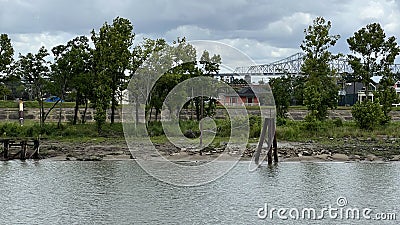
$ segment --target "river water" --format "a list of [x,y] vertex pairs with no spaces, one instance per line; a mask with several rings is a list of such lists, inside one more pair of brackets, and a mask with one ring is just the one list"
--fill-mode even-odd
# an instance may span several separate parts
[[[248,172],[248,162],[240,162],[226,175],[212,183],[195,187],[178,187],[158,181],[142,170],[135,161],[74,162],[66,161],[9,161],[0,163],[0,224],[398,224],[400,217],[400,163],[282,163],[272,166],[264,166],[254,172]],[[348,209],[357,209],[361,218],[353,217]],[[316,218],[313,218],[312,209],[316,210]]]

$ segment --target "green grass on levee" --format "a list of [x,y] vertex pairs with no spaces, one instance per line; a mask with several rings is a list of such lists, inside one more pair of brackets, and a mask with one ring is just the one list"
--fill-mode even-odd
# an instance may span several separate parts
[[0,138],[37,138],[61,141],[74,141],[78,142],[95,141],[102,141],[108,139],[118,140],[124,138],[122,123],[109,124],[109,123],[104,125],[101,133],[99,134],[95,123],[89,123],[73,125],[70,123],[63,123],[59,128],[56,122],[47,122],[41,128],[39,122],[26,120],[21,127],[18,121],[12,122],[0,122]]
[[[282,120],[278,120],[276,129],[278,141],[288,141],[303,142],[311,140],[318,142],[322,142],[333,139],[338,140],[349,138],[357,138],[364,139],[368,138],[375,140],[381,137],[394,138],[400,138],[400,122],[394,121],[384,126],[378,126],[372,131],[365,130],[358,128],[354,121],[343,121],[339,119],[332,119],[324,121],[311,123],[303,121]],[[41,127],[37,121],[32,121],[26,120],[24,126],[20,126],[18,120],[6,122],[0,122],[0,138],[7,138],[12,137],[21,138],[25,137],[34,138],[38,137],[57,140],[79,141],[112,139],[119,140],[124,139],[123,123],[117,123],[113,124],[107,123],[104,125],[101,133],[99,134],[97,128],[96,123],[91,123],[72,125],[70,122],[64,123],[59,128],[55,122],[47,122]],[[148,123],[145,130],[137,131],[144,135],[150,135],[153,140],[158,143],[166,142],[167,138],[165,137],[162,123],[158,121]],[[229,119],[216,119],[216,139],[223,141],[228,140],[231,134],[231,127]],[[261,128],[261,120],[259,116],[249,116],[250,123],[249,138],[242,137],[244,141],[255,142],[258,140]],[[199,123],[196,121],[180,121],[180,127],[183,134],[186,130],[191,130],[199,135]],[[176,132],[177,136],[181,132]]]

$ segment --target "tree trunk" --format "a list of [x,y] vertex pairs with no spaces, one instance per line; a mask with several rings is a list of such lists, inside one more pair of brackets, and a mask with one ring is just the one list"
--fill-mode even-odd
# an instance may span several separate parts
[[59,129],[61,126],[61,121],[62,111],[63,107],[62,109],[63,103],[62,99],[64,98],[64,94],[62,92],[61,97],[61,101],[59,109],[59,118],[57,126]]
[[193,120],[193,109],[194,105],[193,102],[194,104],[193,100],[194,101],[193,97],[192,97],[190,105],[190,120]]
[[207,115],[209,116],[213,115],[215,111],[215,107],[214,107],[216,103],[215,99],[211,98],[208,98],[209,102],[208,103]]
[[135,113],[136,119],[135,117],[136,121],[136,127],[139,122],[139,109],[140,105],[138,96],[135,96]]
[[43,125],[42,115],[43,116],[42,114],[43,108],[41,103],[39,99],[38,98],[39,108],[39,115],[40,127],[44,126]]
[[82,118],[82,122],[81,122],[83,125],[86,121],[86,115],[88,107],[88,100],[89,99],[85,98],[85,107]]
[[148,122],[150,122],[152,117],[152,113],[153,107],[151,107],[150,110],[150,112],[148,116],[149,120],[148,118]]
[[43,100],[39,100],[40,108],[40,122],[42,128],[44,124],[44,105]]
[[159,111],[156,107],[155,111],[156,109],[155,114],[155,121],[159,120],[158,119],[158,113]]
[[203,119],[204,117],[204,100],[202,95],[200,99],[201,102],[200,105],[201,103],[200,108],[201,106],[200,113],[200,119]]
[[199,97],[196,97],[195,105],[196,111],[196,117],[197,121],[200,121],[200,110],[199,103],[200,105],[199,101]]
[[60,100],[57,100],[57,102],[55,102],[51,108],[46,112],[48,113],[44,113],[44,110],[43,113],[43,117],[42,118],[44,124],[44,122],[47,118],[51,111],[53,110]]
[[76,94],[75,104],[74,115],[73,121],[73,125],[76,125],[77,124],[77,120],[78,116],[79,106],[80,94],[78,91]]
[[112,99],[111,112],[111,116],[110,120],[111,124],[114,124],[115,111],[117,103],[117,101],[115,96],[116,94],[116,90],[112,90]]

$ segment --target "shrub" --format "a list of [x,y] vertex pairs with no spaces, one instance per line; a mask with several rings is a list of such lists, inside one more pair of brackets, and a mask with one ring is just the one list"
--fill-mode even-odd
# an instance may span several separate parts
[[254,115],[250,115],[249,118],[249,124],[250,128],[249,135],[250,138],[259,138],[260,136],[262,127],[261,116]]
[[304,120],[304,126],[305,130],[310,131],[318,131],[322,129],[323,127],[323,125],[321,121],[317,119],[317,117],[312,113],[311,113],[307,115]]
[[180,120],[179,123],[181,131],[183,134],[186,131],[191,130],[195,132],[199,132],[199,122],[196,120]]
[[15,123],[6,123],[1,126],[0,131],[3,136],[12,137],[16,137],[21,135],[21,127]]
[[372,130],[383,121],[384,117],[384,115],[380,106],[379,103],[373,102],[369,100],[361,102],[358,102],[352,106],[352,115],[358,127],[362,129],[368,130]]
[[342,127],[343,126],[343,122],[342,119],[338,118],[334,118],[336,119],[333,119],[333,124],[337,127]]
[[222,119],[220,120],[216,120],[217,129],[217,133],[216,136],[223,137],[229,137],[231,134],[231,121],[228,119]]
[[283,117],[277,117],[276,120],[276,126],[283,126],[287,124],[287,119]]
[[276,135],[277,133],[277,139],[279,140],[283,140],[294,141],[298,140],[300,134],[300,130],[298,126],[295,124],[291,124],[290,126],[286,126],[278,127],[277,130]]
[[153,137],[155,136],[159,136],[164,134],[164,131],[162,126],[161,121],[152,121],[148,123],[147,128],[147,129],[149,136]]

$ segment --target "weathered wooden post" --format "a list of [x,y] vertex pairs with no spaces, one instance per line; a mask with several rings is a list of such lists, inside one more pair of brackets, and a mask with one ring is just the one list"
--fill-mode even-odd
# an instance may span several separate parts
[[276,163],[278,162],[278,158],[277,143],[276,132],[275,130],[273,142],[274,156],[274,162]]
[[261,131],[261,133],[257,149],[255,153],[255,163],[258,164],[259,164],[259,159],[261,152],[262,146],[265,140],[266,127],[265,127],[267,123],[267,119],[265,117],[264,124],[264,125]]
[[[268,149],[267,155],[267,159],[269,164],[272,164],[272,147],[274,147],[274,161],[278,163],[277,151],[277,147],[275,129],[276,131],[275,124],[275,118],[265,118],[264,121],[263,127],[261,131],[261,135],[259,141],[257,149],[255,153],[255,163],[259,165],[259,159],[264,142],[267,142],[267,151]],[[267,140],[266,139],[266,134],[267,136]],[[268,135],[267,135],[267,131],[268,131]]]
[[[255,95],[256,95],[258,104],[259,104],[261,117],[263,123],[260,137],[256,151],[253,157],[255,163],[257,167],[261,165],[260,158],[261,152],[263,148],[264,143],[267,143],[265,154],[266,153],[262,160],[265,160],[267,157],[268,164],[272,164],[272,158],[273,156],[276,163],[278,161],[276,137],[276,108],[274,99],[271,87],[268,85],[260,85],[258,86],[253,86],[251,87]],[[274,152],[272,152],[272,148],[274,148]]]
[[39,140],[36,139],[32,142],[34,142],[34,146],[33,149],[34,147],[34,152],[31,157],[31,158],[35,159],[39,159]]
[[268,150],[267,154],[267,158],[268,164],[272,164],[272,144],[271,146]]
[[22,160],[26,160],[26,153],[27,145],[27,141],[21,141],[21,151],[20,155],[21,153],[20,158]]
[[3,144],[4,148],[3,153],[3,157],[4,159],[8,159],[9,157],[9,139],[5,139],[4,141],[3,139]]

